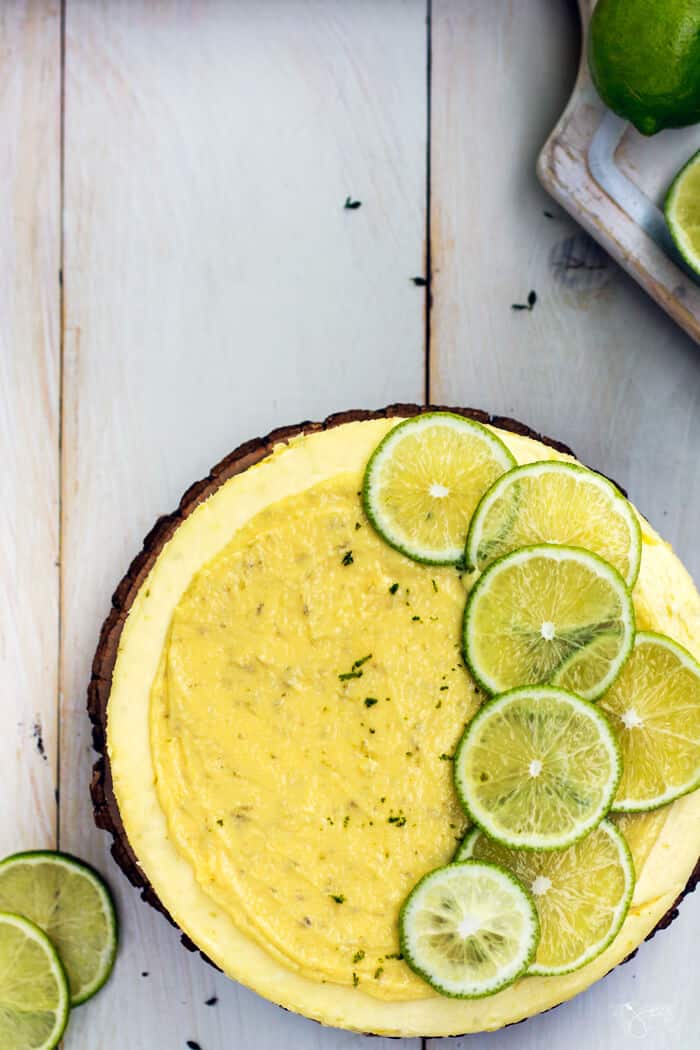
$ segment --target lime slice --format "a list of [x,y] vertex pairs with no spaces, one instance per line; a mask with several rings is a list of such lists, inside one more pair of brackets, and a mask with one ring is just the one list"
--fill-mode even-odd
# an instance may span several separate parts
[[539,915],[541,934],[534,962],[530,965],[528,973],[546,976],[560,975],[580,968],[602,953],[617,935],[628,912],[634,885],[634,869],[630,850],[622,834],[609,821],[605,820],[589,835],[565,850],[553,852],[514,850],[495,842],[476,827],[465,837],[455,860],[474,859],[496,863],[510,870],[533,894]]
[[575,464],[547,460],[518,467],[499,478],[481,500],[470,525],[465,555],[467,564],[482,571],[497,558],[523,547],[545,543],[579,547],[597,554],[616,568],[631,588],[638,575],[641,553],[641,529],[632,507],[612,483],[595,473]]
[[50,1050],[58,1044],[68,1021],[70,1002],[67,978],[60,959],[48,938],[39,928],[25,918],[6,912],[0,912],[0,1047],[4,1050]]
[[504,444],[489,430],[472,420],[449,413],[427,413],[401,423],[389,432],[373,453],[366,468],[363,489],[364,506],[369,520],[387,543],[414,560],[434,564],[453,564],[461,557],[471,516],[482,495],[499,476],[516,464],[515,460]]
[[508,847],[538,850],[564,849],[594,829],[611,806],[621,775],[621,755],[610,724],[596,706],[562,690],[543,686],[515,689],[482,706],[466,728],[453,759],[456,790],[467,813],[487,834]]
[[524,973],[534,957],[539,937],[539,925],[535,906],[530,894],[511,873],[495,864],[470,861],[439,868],[426,875],[414,888],[402,907],[399,920],[401,951],[409,966],[442,995],[461,998],[478,998],[493,994],[511,984]]
[[[634,615],[631,597],[619,572],[596,555],[578,548],[552,545],[527,547],[502,557],[489,566],[471,590],[465,610],[463,636],[464,655],[472,675],[488,693],[495,694],[521,685],[577,683],[579,695],[594,701],[613,683],[631,650],[634,636]],[[566,666],[575,655],[575,667]]]
[[60,955],[68,976],[72,1006],[79,1005],[94,995],[106,981],[112,971],[117,945],[117,921],[110,894],[99,875],[83,863],[66,854],[39,851],[19,854],[9,857],[0,863],[0,910],[13,911],[24,915],[44,931]]
[[700,151],[698,151],[679,172],[668,191],[664,207],[666,219],[673,239],[684,260],[693,271],[700,275]]
[[600,703],[616,729],[622,750],[624,771],[612,808],[619,812],[644,811],[654,809],[700,787],[700,666],[687,651],[667,637],[653,633],[639,632],[632,654],[616,683]]

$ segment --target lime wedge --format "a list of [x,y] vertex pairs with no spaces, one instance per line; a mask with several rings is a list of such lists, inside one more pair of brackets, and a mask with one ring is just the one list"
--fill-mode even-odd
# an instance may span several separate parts
[[544,852],[511,849],[495,842],[477,828],[467,835],[456,856],[456,860],[474,859],[496,863],[512,871],[533,895],[540,919],[541,936],[534,961],[527,973],[547,976],[558,975],[577,970],[601,954],[617,935],[628,911],[634,886],[634,869],[630,851],[622,834],[606,819],[583,840],[562,851]]
[[469,419],[450,413],[427,413],[401,423],[389,432],[373,453],[366,468],[363,489],[364,506],[369,520],[387,543],[414,560],[434,564],[451,564],[461,558],[471,516],[482,495],[499,476],[516,464],[515,460],[504,444],[487,428]]
[[687,163],[676,176],[668,192],[664,207],[666,219],[673,239],[684,260],[693,271],[700,275],[700,150]]
[[541,686],[513,690],[483,705],[466,728],[455,753],[454,772],[457,793],[468,815],[489,835],[508,847],[538,850],[564,849],[593,830],[606,814],[615,795],[622,768],[620,752],[609,722],[596,706],[562,690]]
[[639,632],[633,651],[618,680],[600,703],[616,729],[623,756],[623,774],[613,806],[614,811],[625,812],[646,811],[662,806],[700,787],[700,666],[687,651],[667,637],[649,632]]
[[426,875],[415,887],[402,906],[399,923],[401,951],[409,966],[442,995],[461,998],[478,998],[493,994],[511,984],[527,969],[535,954],[539,937],[539,927],[536,909],[530,894],[512,874],[495,864],[473,861],[440,867]]
[[112,971],[117,945],[117,921],[110,894],[99,875],[83,863],[66,854],[38,851],[13,855],[0,863],[0,910],[13,911],[24,915],[45,932],[58,952],[68,976],[72,1006],[79,1005],[94,995],[106,981]]
[[0,1047],[4,1050],[50,1050],[58,1044],[68,1021],[70,1002],[67,978],[59,957],[46,935],[36,926],[25,918],[6,912],[0,912]]
[[[526,547],[494,561],[477,581],[469,595],[464,616],[463,641],[465,659],[475,680],[492,695],[522,685],[549,683],[570,687],[575,681],[579,695],[591,700],[597,699],[611,685],[631,651],[634,634],[634,615],[631,597],[620,574],[598,556],[578,548],[553,545]],[[574,667],[569,663],[575,657]]]
[[523,547],[545,543],[554,543],[577,547],[593,552],[615,567],[631,588],[637,578],[641,554],[641,529],[632,507],[612,483],[595,473],[575,464],[553,461],[528,464],[514,469],[501,477],[483,497],[471,521],[465,555],[467,564],[482,571],[497,558]]

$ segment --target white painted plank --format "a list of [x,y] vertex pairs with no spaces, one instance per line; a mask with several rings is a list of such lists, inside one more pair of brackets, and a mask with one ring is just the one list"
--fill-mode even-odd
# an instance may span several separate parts
[[[481,4],[474,0],[433,0],[432,154],[433,308],[431,330],[432,398],[439,402],[470,404],[515,417],[570,444],[584,460],[625,484],[638,505],[675,546],[697,580],[700,576],[700,554],[696,541],[700,488],[697,454],[700,444],[700,358],[696,347],[545,195],[535,180],[536,155],[566,102],[578,64],[575,8],[547,2]],[[545,1045],[553,1050],[630,1050],[634,1046],[680,1050],[696,1045],[700,1011],[688,967],[700,933],[700,900],[687,899],[674,926],[641,949],[637,958],[569,1005],[498,1034],[453,1041],[428,1041],[432,1050],[534,1050]],[[533,311],[513,311],[510,304],[524,301],[532,288],[539,295]]]
[[[62,844],[94,860],[111,877],[123,917],[124,943],[112,984],[71,1022],[67,1047],[111,1047],[179,1047],[192,1038],[205,1050],[227,1047],[350,1049],[360,1038],[329,1031],[280,1011],[221,977],[181,949],[163,920],[141,904],[106,855],[106,839],[92,827],[87,785],[92,755],[83,705],[91,655],[112,589],[158,513],[172,509],[184,488],[237,443],[274,426],[353,405],[378,405],[393,399],[422,398],[424,292],[409,279],[422,272],[425,222],[426,32],[423,1],[345,4],[337,0],[151,4],[69,0],[67,14],[66,95],[64,560]],[[347,195],[363,202],[358,210],[343,210]],[[203,1004],[213,993],[220,998],[215,1008]]]
[[59,509],[58,488],[60,194],[60,15],[58,2],[27,2],[0,6],[0,124],[3,133],[0,148],[0,488],[0,765],[0,856],[19,849],[55,846],[56,822],[57,681]]

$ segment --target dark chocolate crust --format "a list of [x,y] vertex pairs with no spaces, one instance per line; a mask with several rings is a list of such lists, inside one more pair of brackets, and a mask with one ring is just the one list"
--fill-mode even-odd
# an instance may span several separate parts
[[[378,410],[351,410],[331,415],[322,422],[308,421],[274,430],[266,436],[245,442],[214,466],[207,477],[191,485],[184,494],[176,510],[159,518],[144,540],[142,549],[115,590],[110,611],[102,626],[93,662],[87,702],[88,711],[92,724],[93,746],[100,756],[92,769],[91,790],[95,824],[112,836],[111,854],[131,883],[141,891],[141,897],[178,927],[157,895],[139,864],[125,832],[114,791],[106,745],[107,712],[112,680],[122,629],[134,599],[164,546],[184,519],[225,482],[270,455],[274,447],[300,435],[322,431],[350,422],[380,418],[411,417],[427,411],[448,411],[537,440],[563,453],[573,454],[571,449],[560,442],[541,435],[514,419],[497,416],[475,409],[397,403]],[[678,906],[685,895],[694,890],[700,878],[700,858],[684,890],[646,939],[670,925],[678,914]],[[198,951],[197,946],[183,933],[181,943],[190,950]]]

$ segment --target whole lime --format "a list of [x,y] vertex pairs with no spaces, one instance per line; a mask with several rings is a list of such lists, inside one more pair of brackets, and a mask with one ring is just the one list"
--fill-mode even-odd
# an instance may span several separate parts
[[700,0],[599,0],[591,20],[588,56],[593,79],[602,98],[611,109],[634,124],[642,134],[652,135],[665,128],[684,126],[700,122]]

